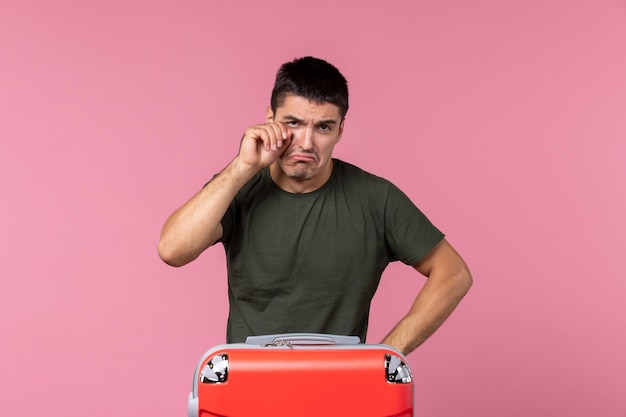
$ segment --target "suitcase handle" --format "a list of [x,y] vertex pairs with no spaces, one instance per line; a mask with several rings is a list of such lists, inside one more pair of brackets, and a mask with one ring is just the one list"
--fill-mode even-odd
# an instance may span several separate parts
[[312,333],[287,333],[285,334],[279,334],[255,336],[249,336],[246,340],[246,344],[260,345],[262,346],[305,345],[336,345],[340,344],[355,345],[360,343],[360,338],[356,336],[335,335]]

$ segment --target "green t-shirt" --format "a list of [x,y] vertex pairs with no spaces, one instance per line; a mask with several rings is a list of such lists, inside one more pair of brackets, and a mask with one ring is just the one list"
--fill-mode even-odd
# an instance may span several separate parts
[[226,250],[230,309],[227,330],[227,343],[242,342],[249,335],[300,332],[358,335],[365,342],[371,301],[388,262],[399,260],[413,266],[443,239],[443,235],[398,188],[386,180],[368,173],[350,164],[334,159],[332,176],[319,190],[303,194],[292,194],[281,189],[272,181],[268,169],[264,169],[243,187],[232,202],[222,221],[224,233],[221,240]]

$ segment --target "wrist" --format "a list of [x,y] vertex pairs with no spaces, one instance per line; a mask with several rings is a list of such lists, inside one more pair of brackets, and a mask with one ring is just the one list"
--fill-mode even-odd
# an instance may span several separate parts
[[233,183],[242,186],[254,177],[260,170],[259,168],[250,165],[242,161],[238,155],[231,161],[224,171],[228,176]]

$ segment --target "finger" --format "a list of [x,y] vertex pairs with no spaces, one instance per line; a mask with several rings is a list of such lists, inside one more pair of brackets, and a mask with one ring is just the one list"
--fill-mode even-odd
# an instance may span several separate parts
[[283,138],[282,131],[280,128],[280,126],[275,123],[271,123],[266,126],[267,130],[270,140],[270,150],[275,151],[282,147],[283,143]]
[[283,123],[279,123],[281,130],[283,139],[282,143],[283,145],[282,154],[288,148],[291,143],[293,134],[291,130],[285,125]]
[[286,135],[285,128],[282,124],[278,123],[272,123],[268,124],[273,130],[275,137],[276,137],[275,148],[272,148],[275,150],[282,147],[283,145],[284,140],[286,139]]
[[257,134],[263,145],[263,148],[268,152],[272,149],[273,145],[275,147],[276,140],[275,136],[276,136],[272,129],[266,125],[262,125],[257,128]]
[[256,142],[261,142],[261,147],[268,151],[270,150],[272,140],[271,137],[274,133],[269,133],[266,125],[258,125],[249,128],[243,138],[247,138]]
[[278,124],[274,123],[269,123],[261,126],[263,133],[263,139],[266,151],[275,151],[282,146],[283,138],[282,130]]
[[286,140],[288,140],[291,134],[291,132],[289,128],[283,123],[281,122],[277,122],[277,123],[281,130],[281,135],[283,139],[283,143]]

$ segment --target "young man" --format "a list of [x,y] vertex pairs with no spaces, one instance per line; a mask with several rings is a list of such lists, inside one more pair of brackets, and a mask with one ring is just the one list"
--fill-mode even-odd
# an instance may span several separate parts
[[182,266],[198,257],[205,249],[219,241],[224,245],[227,256],[230,307],[227,331],[227,342],[240,342],[250,335],[295,332],[306,332],[357,335],[365,340],[371,301],[383,271],[389,262],[400,260],[429,278],[408,313],[382,341],[407,354],[426,340],[447,318],[469,289],[472,279],[466,264],[443,236],[399,189],[389,182],[332,157],[334,146],[341,140],[348,103],[348,90],[345,78],[334,66],[320,59],[305,57],[284,64],[278,72],[265,124],[249,127],[243,135],[238,155],[196,195],[168,218],[163,227],[158,249],[162,260],[173,266]]

